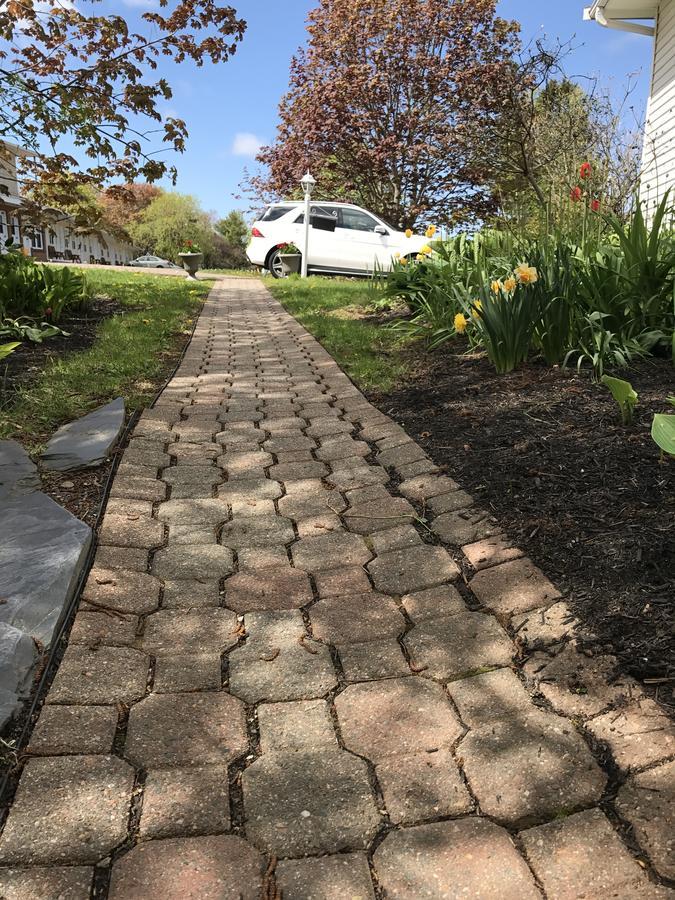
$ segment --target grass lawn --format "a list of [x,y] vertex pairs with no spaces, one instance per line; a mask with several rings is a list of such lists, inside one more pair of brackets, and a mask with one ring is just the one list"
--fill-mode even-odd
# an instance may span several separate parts
[[[92,345],[85,349],[62,352],[47,358],[36,377],[21,385],[5,407],[0,409],[0,438],[18,437],[30,451],[35,450],[59,425],[72,420],[118,396],[124,396],[129,412],[151,401],[158,386],[174,365],[181,348],[181,336],[185,339],[212,283],[118,271],[95,270],[87,270],[87,278],[96,296],[108,296],[116,305],[116,314],[99,322]],[[47,340],[43,347],[50,348]]]
[[402,350],[410,340],[397,334],[377,321],[368,308],[372,300],[372,292],[366,280],[330,279],[319,277],[300,278],[292,276],[281,280],[265,279],[266,286],[284,306],[325,348],[355,383],[362,389],[369,390],[387,391],[403,380],[408,370],[408,365]]

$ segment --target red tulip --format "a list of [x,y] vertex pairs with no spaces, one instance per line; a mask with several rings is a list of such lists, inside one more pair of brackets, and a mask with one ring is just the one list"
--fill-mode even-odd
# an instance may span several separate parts
[[583,162],[580,168],[580,176],[583,180],[591,175],[591,164],[588,162]]
[[579,202],[582,197],[582,192],[580,187],[576,186],[571,190],[570,197],[573,202]]
[[593,199],[590,204],[591,208],[592,211],[597,213],[599,211],[600,207],[600,201],[597,199]]

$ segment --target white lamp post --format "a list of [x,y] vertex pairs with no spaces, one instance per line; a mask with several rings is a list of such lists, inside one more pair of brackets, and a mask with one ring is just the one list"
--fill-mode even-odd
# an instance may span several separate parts
[[308,170],[301,180],[300,183],[304,193],[305,206],[304,217],[304,243],[301,264],[301,277],[306,278],[307,273],[309,238],[310,218],[310,201],[311,193],[317,182]]

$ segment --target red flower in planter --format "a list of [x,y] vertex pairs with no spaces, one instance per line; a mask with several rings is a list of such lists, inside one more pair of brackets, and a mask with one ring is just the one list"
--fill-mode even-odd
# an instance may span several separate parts
[[573,202],[579,202],[582,198],[582,191],[580,187],[576,186],[571,190],[570,197]]
[[583,180],[591,175],[591,164],[588,162],[583,162],[580,168],[580,176]]
[[592,211],[596,213],[600,210],[600,201],[597,199],[593,199],[591,202],[590,206]]

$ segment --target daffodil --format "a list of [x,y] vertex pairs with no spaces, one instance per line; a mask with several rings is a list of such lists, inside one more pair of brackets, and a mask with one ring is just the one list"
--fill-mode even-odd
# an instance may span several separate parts
[[425,234],[427,238],[433,238],[437,230],[435,225],[429,225],[426,230]]
[[408,228],[407,228],[405,232],[406,239],[407,238],[411,238],[413,234],[413,233],[412,229]]
[[400,260],[400,264],[405,267],[408,263],[408,259],[406,257],[402,257]]
[[401,256],[401,253],[397,251],[394,254],[394,258],[398,260]]
[[499,294],[502,287],[501,281],[497,280],[493,280],[491,283],[491,289],[494,294]]
[[418,253],[416,256],[416,260],[419,261],[423,261],[425,257],[424,256],[422,253]]
[[429,255],[433,252],[431,247],[429,245],[425,245],[420,249],[420,253],[424,255]]
[[480,299],[475,299],[472,310],[472,318],[476,319],[480,318],[480,312],[482,309],[482,304]]
[[536,268],[530,266],[526,263],[521,263],[516,269],[514,273],[518,281],[522,284],[528,284],[535,283],[538,279],[538,274]]
[[515,289],[517,283],[514,277],[510,277],[503,282],[503,288],[505,292],[509,293]]
[[461,334],[465,331],[468,324],[466,317],[461,313],[457,313],[454,318],[454,326],[457,332]]

